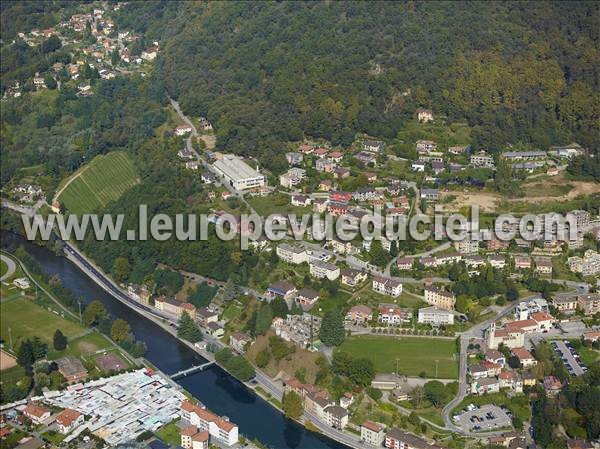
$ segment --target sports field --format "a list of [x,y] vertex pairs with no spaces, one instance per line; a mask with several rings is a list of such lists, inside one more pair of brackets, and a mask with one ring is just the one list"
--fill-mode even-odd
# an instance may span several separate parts
[[100,210],[110,202],[115,200],[132,187],[140,182],[135,168],[127,153],[116,151],[105,155],[96,156],[92,161],[82,167],[62,184],[58,191],[58,201],[65,206],[69,212],[77,214],[88,213]]
[[[440,339],[413,337],[401,338],[365,335],[347,338],[339,349],[348,352],[355,358],[364,357],[372,360],[378,373],[395,373],[397,362],[400,374],[412,377],[419,376],[423,371],[429,379],[434,377],[446,379],[458,378],[458,367],[455,341],[451,339]],[[436,360],[437,362],[437,377],[436,374]]]
[[58,328],[66,335],[69,340],[86,332],[84,328],[73,322],[51,312],[29,300],[24,298],[11,299],[13,300],[4,301],[0,304],[1,334],[2,340],[9,346],[11,335],[14,349],[19,347],[20,341],[37,336],[51,347],[54,333]]

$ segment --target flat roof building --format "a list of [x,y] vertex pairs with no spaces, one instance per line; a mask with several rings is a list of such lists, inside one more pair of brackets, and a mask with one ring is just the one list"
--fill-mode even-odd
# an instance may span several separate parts
[[222,156],[223,158],[215,162],[213,166],[217,172],[221,174],[236,190],[241,190],[265,186],[265,176],[245,163],[242,159],[237,156],[230,154]]

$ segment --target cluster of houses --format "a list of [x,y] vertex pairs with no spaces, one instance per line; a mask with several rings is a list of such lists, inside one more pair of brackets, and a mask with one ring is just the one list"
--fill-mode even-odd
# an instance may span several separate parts
[[292,343],[301,348],[311,350],[315,350],[314,342],[318,339],[321,323],[321,319],[308,313],[304,313],[300,315],[294,315],[288,314],[286,318],[276,317],[272,320],[271,327],[277,336],[288,342]]
[[580,274],[585,277],[592,276],[596,276],[600,274],[600,253],[591,249],[587,249],[584,253],[582,257],[576,256],[569,257],[567,261],[567,265],[572,272]]
[[12,190],[13,195],[15,200],[19,202],[23,202],[30,203],[43,198],[44,194],[43,190],[40,186],[34,185],[27,183],[20,183],[15,186]]
[[[97,70],[101,79],[113,79],[120,73],[113,66],[113,53],[117,52],[121,62],[130,65],[129,71],[134,65],[138,66],[138,71],[144,73],[140,65],[145,61],[151,61],[155,59],[159,49],[158,42],[154,42],[147,48],[137,55],[132,54],[131,49],[142,37],[125,30],[116,31],[116,27],[109,13],[121,9],[121,4],[106,4],[101,8],[95,8],[89,12],[77,13],[56,25],[42,30],[34,29],[28,32],[19,32],[16,36],[32,47],[39,46],[47,39],[53,36],[59,38],[63,47],[69,49],[73,60],[69,65],[58,61],[52,65],[47,72],[43,73],[36,72],[32,80],[33,86],[36,90],[47,88],[46,77],[51,76],[56,82],[60,72],[66,71],[66,75],[72,80],[76,81],[81,77],[81,67],[87,64],[92,69]],[[17,98],[21,96],[24,87],[17,82],[6,91],[6,95]],[[90,84],[79,84],[77,95],[83,97],[93,95]],[[91,44],[86,44],[82,36],[88,31],[95,41]]]
[[379,447],[383,446],[390,449],[443,449],[443,448],[424,439],[415,435],[396,428],[392,428],[386,431],[385,425],[367,420],[361,424],[360,429],[361,440],[372,446]]

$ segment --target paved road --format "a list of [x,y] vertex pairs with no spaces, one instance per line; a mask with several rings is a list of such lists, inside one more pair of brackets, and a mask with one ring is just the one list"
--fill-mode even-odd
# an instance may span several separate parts
[[[221,174],[217,172],[211,164],[207,163],[205,159],[195,150],[192,144],[192,138],[199,136],[196,128],[192,121],[183,113],[178,102],[171,98],[170,99],[171,104],[179,116],[185,123],[191,127],[192,131],[190,136],[186,140],[186,149],[194,154],[197,161],[201,163],[204,167],[206,169],[213,173],[218,179],[222,179]],[[247,207],[253,214],[257,214],[256,210],[250,205],[244,197],[243,193],[234,188],[227,182],[225,181],[221,183],[225,187]]]
[[10,258],[4,255],[0,255],[1,260],[6,264],[8,268],[7,272],[3,275],[1,276],[0,281],[3,281],[8,278],[14,273],[16,269],[16,265],[14,261]]

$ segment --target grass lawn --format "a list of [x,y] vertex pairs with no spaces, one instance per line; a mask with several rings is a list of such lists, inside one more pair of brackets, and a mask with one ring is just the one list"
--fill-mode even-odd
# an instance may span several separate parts
[[58,328],[66,335],[69,340],[84,334],[86,330],[78,324],[57,315],[39,306],[32,301],[23,298],[20,298],[8,301],[4,301],[0,304],[1,326],[1,338],[10,345],[9,327],[11,331],[13,347],[17,348],[22,340],[36,336],[51,346],[54,333]]
[[180,432],[180,428],[178,424],[179,418],[166,425],[160,428],[155,432],[156,436],[166,443],[175,446],[179,446],[181,442]]
[[583,346],[582,347],[578,349],[581,359],[587,366],[589,366],[596,362],[600,356],[600,352],[590,348]]
[[356,357],[365,357],[372,360],[378,373],[393,373],[396,369],[396,358],[398,362],[398,368],[401,373],[408,376],[418,376],[421,372],[425,372],[427,377],[431,378],[436,377],[436,359],[438,363],[438,378],[458,378],[458,366],[456,356],[456,345],[455,340],[411,337],[403,338],[364,335],[348,338],[339,349],[345,351]]
[[340,290],[333,296],[329,296],[318,301],[311,311],[313,313],[317,315],[322,316],[329,311],[336,308],[343,309],[348,302],[351,296],[349,293]]
[[277,213],[282,214],[294,213],[298,216],[312,212],[311,207],[304,207],[292,206],[290,202],[292,196],[281,193],[279,194],[274,194],[263,197],[248,197],[247,199],[249,204],[256,210],[258,214],[264,217]]
[[4,275],[8,270],[8,265],[3,261],[5,260],[0,260],[0,276],[4,276]]
[[22,367],[17,365],[11,368],[2,371],[2,375],[1,375],[3,383],[11,384],[20,380],[25,376],[25,371]]
[[98,332],[91,332],[83,336],[78,337],[68,341],[68,347],[62,351],[55,351],[51,347],[47,358],[54,359],[68,355],[72,355],[76,357],[85,357],[94,354],[98,351],[103,350],[111,350],[115,347]]
[[137,172],[129,156],[124,152],[117,151],[104,155],[96,156],[92,161],[85,165],[69,179],[72,179],[58,197],[59,202],[64,203],[69,212],[79,214],[100,210],[110,202],[116,200],[125,192],[140,182]]

